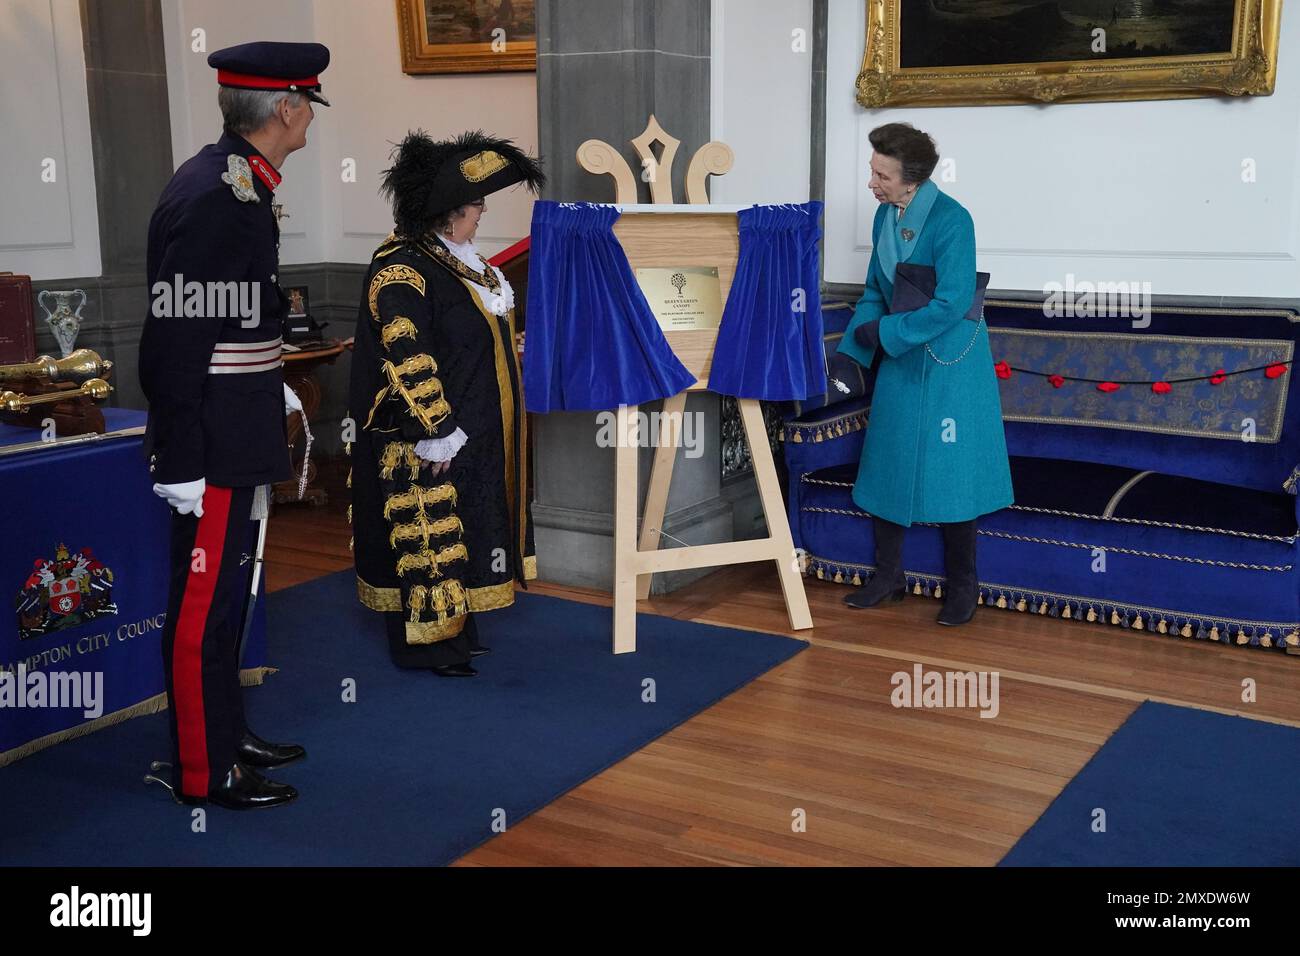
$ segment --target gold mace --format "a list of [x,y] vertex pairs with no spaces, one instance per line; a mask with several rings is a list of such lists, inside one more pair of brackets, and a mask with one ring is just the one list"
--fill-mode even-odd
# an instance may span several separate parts
[[0,393],[0,410],[16,414],[21,413],[38,404],[55,403],[85,396],[97,401],[107,398],[113,388],[108,382],[100,378],[92,378],[82,383],[77,389],[57,391],[31,396],[6,390]]
[[40,356],[35,362],[0,366],[0,383],[30,379],[41,379],[53,382],[87,382],[106,377],[113,367],[113,362],[101,358],[94,350],[83,348],[74,351],[66,357],[56,360],[47,355]]

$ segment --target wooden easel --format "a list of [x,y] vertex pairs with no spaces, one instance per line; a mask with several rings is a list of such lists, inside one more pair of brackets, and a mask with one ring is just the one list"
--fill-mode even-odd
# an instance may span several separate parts
[[[616,654],[636,651],[636,601],[649,597],[653,573],[774,560],[791,629],[808,629],[813,625],[759,401],[743,398],[737,401],[754,468],[769,535],[761,539],[658,549],[680,434],[673,426],[681,421],[689,391],[705,391],[718,330],[665,331],[669,346],[697,381],[686,390],[664,401],[639,538],[637,528],[639,432],[636,405],[620,406],[617,412],[614,549],[615,553],[613,650]],[[706,205],[702,183],[692,195],[693,206],[635,206],[635,182],[624,162],[625,177],[606,165],[601,171],[614,175],[623,212],[613,229],[632,267],[717,266],[724,304],[735,274],[739,250],[736,212]],[[675,153],[677,141],[666,135],[652,117],[645,133],[632,142],[644,159],[654,138],[661,139],[665,159]],[[726,161],[711,164],[709,171],[718,175],[730,168],[730,150],[724,144],[712,143],[702,147],[691,167],[694,171],[706,150]],[[669,180],[666,172],[652,186],[652,197],[659,201]],[[579,147],[579,162],[594,141]],[[604,161],[614,151],[602,142]]]
[[[813,626],[762,413],[757,399],[741,399],[737,401],[754,468],[769,536],[761,539],[659,549],[659,541],[680,435],[673,426],[681,420],[689,391],[705,391],[718,331],[665,332],[671,348],[697,381],[689,389],[665,400],[638,542],[637,525],[639,435],[636,405],[618,407],[615,506],[614,653],[632,652],[636,645],[636,602],[649,596],[653,573],[770,560],[775,562],[791,629],[805,629]],[[734,277],[738,253],[736,213],[631,211],[627,206],[614,229],[632,267],[717,266],[724,303]]]

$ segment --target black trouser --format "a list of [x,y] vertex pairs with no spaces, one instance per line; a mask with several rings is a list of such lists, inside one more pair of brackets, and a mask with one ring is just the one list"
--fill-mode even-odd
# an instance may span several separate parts
[[403,668],[426,668],[467,663],[471,658],[471,650],[479,646],[476,623],[476,614],[472,612],[465,614],[465,622],[460,633],[453,637],[427,644],[409,644],[405,638],[405,627],[406,615],[402,612],[384,612],[390,653],[395,664]]
[[182,795],[206,798],[237,760],[237,746],[246,730],[239,673],[238,646],[249,591],[256,523],[249,519],[254,488],[224,488],[208,484],[204,493],[202,518],[172,512],[168,611],[162,641],[176,784]]

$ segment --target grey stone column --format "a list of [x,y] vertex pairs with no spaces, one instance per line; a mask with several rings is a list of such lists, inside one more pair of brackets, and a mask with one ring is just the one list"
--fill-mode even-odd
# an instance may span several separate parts
[[[80,0],[102,264],[102,276],[36,282],[34,290],[81,288],[88,296],[77,346],[91,348],[115,362],[109,405],[138,408],[146,407],[137,379],[136,364],[139,340],[149,303],[145,272],[149,218],[173,170],[161,9],[159,0]],[[58,349],[40,310],[36,310],[37,352],[58,356]]]
[[103,271],[104,275],[145,272],[149,220],[158,197],[173,172],[166,69],[160,0],[81,0],[81,7]]
[[[628,141],[642,132],[652,113],[667,132],[682,140],[672,174],[676,198],[684,200],[684,174],[692,154],[710,139],[710,3],[706,0],[538,0],[538,52],[539,146],[550,182],[544,198],[563,201],[613,201],[612,180],[584,172],[575,160],[578,145],[589,138],[603,139],[622,152],[636,173],[640,164]],[[615,449],[598,445],[601,417],[594,413],[557,413],[531,416],[535,437],[535,524],[540,576],[545,580],[604,588],[612,587]],[[701,454],[678,453],[660,547],[709,543],[737,538],[731,501],[721,493],[718,396],[703,392],[691,395],[687,403]],[[655,576],[655,592],[670,590],[706,574],[708,569]],[[641,508],[654,450],[644,447],[639,458]],[[643,202],[650,202],[647,184],[641,184]],[[647,414],[662,407],[657,403],[641,407]]]
[[[566,201],[613,201],[610,177],[596,177],[579,168],[574,155],[580,143],[591,138],[602,139],[625,153],[635,173],[640,162],[627,142],[642,132],[650,115],[655,114],[662,127],[681,142],[672,174],[675,195],[684,202],[684,175],[692,154],[710,139],[710,4],[709,0],[537,0],[539,148],[550,179],[544,198]],[[648,186],[641,183],[642,201],[649,202]]]

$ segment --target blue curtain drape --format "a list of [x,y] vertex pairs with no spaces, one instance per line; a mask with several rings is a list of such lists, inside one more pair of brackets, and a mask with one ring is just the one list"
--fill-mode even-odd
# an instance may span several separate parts
[[532,412],[611,409],[621,404],[639,404],[676,395],[696,382],[672,351],[611,228],[621,213],[610,205],[540,201],[534,204],[531,234],[523,377],[526,408]]
[[724,310],[708,383],[709,390],[737,397],[775,401],[800,400],[825,393],[826,381],[822,316],[819,291],[819,243],[823,203],[817,202],[750,207],[738,213],[740,246],[737,269]]

